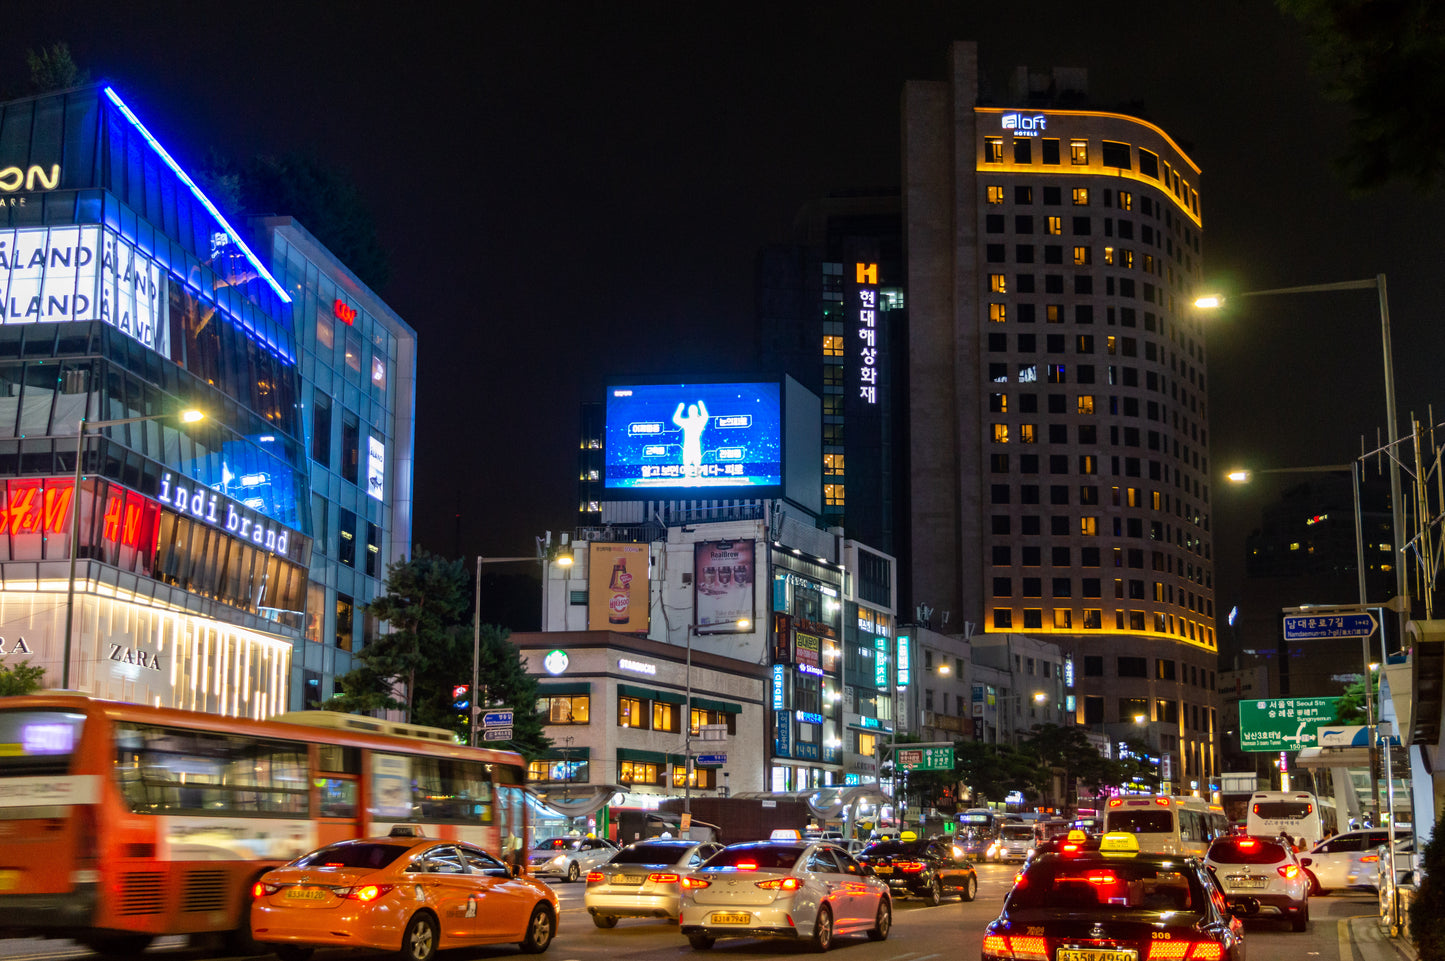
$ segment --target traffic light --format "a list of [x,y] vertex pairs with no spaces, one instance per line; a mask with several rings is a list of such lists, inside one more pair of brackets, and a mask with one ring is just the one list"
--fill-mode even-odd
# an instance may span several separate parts
[[467,710],[470,704],[470,699],[469,695],[470,685],[458,685],[453,687],[453,697],[454,707],[459,710]]

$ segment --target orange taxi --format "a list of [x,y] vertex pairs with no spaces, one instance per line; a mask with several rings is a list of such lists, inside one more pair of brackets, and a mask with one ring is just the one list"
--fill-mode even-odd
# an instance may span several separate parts
[[556,932],[559,913],[557,895],[543,883],[527,877],[513,877],[506,865],[470,843],[415,837],[379,837],[330,844],[263,875],[254,886],[250,918],[253,936],[273,949],[282,961],[306,961],[316,947],[347,947],[394,950],[409,961],[429,961],[438,950],[488,944],[517,943],[524,953],[545,952]]

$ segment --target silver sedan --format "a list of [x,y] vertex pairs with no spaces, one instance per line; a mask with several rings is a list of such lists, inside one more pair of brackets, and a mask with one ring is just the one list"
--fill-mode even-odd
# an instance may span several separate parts
[[604,839],[593,837],[557,837],[541,841],[528,853],[528,871],[536,877],[554,877],[576,882],[599,865],[610,859],[618,850],[616,845]]
[[685,839],[651,839],[626,846],[609,861],[588,873],[583,905],[599,928],[614,928],[619,918],[636,917],[676,919],[680,913],[682,876],[697,868],[709,857],[722,849],[722,844]]
[[836,935],[864,933],[873,941],[887,938],[893,920],[888,885],[868,875],[852,856],[831,843],[796,841],[769,841],[730,845],[682,880],[683,894],[680,927],[694,949],[708,949],[720,938],[747,937],[776,937],[811,940],[816,950],[828,950]]

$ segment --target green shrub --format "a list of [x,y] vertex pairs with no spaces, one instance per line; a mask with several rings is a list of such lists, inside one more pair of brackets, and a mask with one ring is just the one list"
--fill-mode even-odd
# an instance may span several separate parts
[[1411,935],[1419,954],[1420,961],[1445,961],[1445,832],[1436,829],[1423,849],[1423,877],[1416,877],[1417,895],[1409,911]]

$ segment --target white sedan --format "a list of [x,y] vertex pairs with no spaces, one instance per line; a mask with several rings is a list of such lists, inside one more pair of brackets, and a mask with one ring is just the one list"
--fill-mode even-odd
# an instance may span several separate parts
[[557,837],[541,841],[528,853],[528,871],[536,877],[553,877],[575,882],[581,880],[587,873],[612,858],[619,851],[616,845],[604,839],[593,837]]

